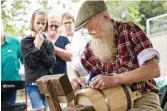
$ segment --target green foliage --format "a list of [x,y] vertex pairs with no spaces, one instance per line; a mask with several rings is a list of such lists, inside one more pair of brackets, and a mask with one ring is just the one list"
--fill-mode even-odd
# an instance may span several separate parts
[[47,0],[43,0],[40,2],[38,2],[42,5],[43,9],[47,10],[48,2]]
[[[25,13],[25,9],[23,5],[23,2],[21,1],[12,1],[8,2],[7,1],[3,2],[3,3],[1,7],[2,11],[2,21],[4,26],[5,32],[6,34],[11,35],[18,36],[23,34],[24,32],[24,28],[21,27],[24,27],[26,20],[24,23],[23,17],[28,13]],[[23,24],[20,24],[20,22],[22,23],[23,21]]]
[[[12,1],[5,1],[3,2],[1,7],[2,11],[2,19],[1,17],[2,21],[2,22],[4,26],[5,33],[8,35],[19,36],[23,36],[21,37],[25,36],[26,33],[29,29],[29,25],[31,16],[30,11],[31,13],[31,7],[32,1],[30,0],[25,0],[27,1],[23,0],[24,1],[18,0],[14,0]],[[46,9],[47,9],[47,2],[49,1],[43,0],[38,0],[37,3],[41,5],[41,8]]]
[[[122,0],[114,1],[108,0],[107,3],[108,6],[112,16],[116,19],[119,20],[131,21],[136,23],[137,24],[143,29],[145,29],[146,20],[149,18],[157,16],[162,14],[167,13],[167,1],[151,1],[153,0],[145,1],[132,1]],[[32,0],[9,0],[7,1],[1,1],[1,19],[4,25],[5,32],[8,34],[16,36],[23,36],[29,28],[29,23],[31,14],[30,13],[32,8],[31,6]],[[41,5],[41,7],[47,10],[49,0],[37,0],[36,4]],[[76,3],[82,1],[80,0],[69,0]],[[69,4],[63,4],[63,6],[67,5]]]
[[141,19],[144,15],[142,14],[140,14],[139,9],[138,2],[136,1],[107,1],[107,3],[109,6],[110,11],[111,13],[114,17],[115,18],[118,20],[129,21],[135,22],[137,24],[142,28],[144,27],[139,23]]
[[143,17],[142,18],[140,22],[141,25],[145,26],[146,24],[146,20],[152,17],[153,17],[167,13],[167,1],[143,1],[139,3],[140,9],[139,10],[140,14],[142,14],[145,16]]
[[111,0],[107,1],[107,4],[112,16],[117,19],[120,20],[121,20],[120,15],[121,17],[121,14],[125,8],[126,7],[117,7],[119,6],[123,6],[122,2],[120,1],[109,1]]
[[80,0],[70,0],[73,2],[80,2]]
[[114,17],[115,18],[119,20],[131,21],[136,23],[137,24],[143,29],[145,30],[146,24],[146,20],[149,18],[157,16],[162,14],[167,13],[167,1],[151,1],[153,0],[147,1],[124,1],[122,0],[118,1],[114,1],[108,0],[107,3],[111,12],[111,13]]

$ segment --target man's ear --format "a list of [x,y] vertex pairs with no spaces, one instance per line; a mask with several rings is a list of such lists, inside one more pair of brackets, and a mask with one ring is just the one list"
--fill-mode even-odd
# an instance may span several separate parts
[[103,15],[103,16],[105,20],[109,18],[108,17],[107,15]]
[[101,13],[102,18],[104,18],[104,20],[107,20],[108,16],[104,11],[103,13]]
[[108,20],[109,18],[105,13],[103,16],[104,20]]
[[105,20],[110,19],[111,19],[111,16],[109,12],[108,11],[104,11],[103,13],[102,11],[102,16],[103,16]]

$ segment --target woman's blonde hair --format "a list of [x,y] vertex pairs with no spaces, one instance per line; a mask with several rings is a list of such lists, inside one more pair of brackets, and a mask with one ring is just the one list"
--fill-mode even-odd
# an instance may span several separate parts
[[48,28],[48,23],[47,14],[44,10],[38,9],[35,11],[34,11],[32,15],[30,27],[31,31],[35,31],[34,26],[34,22],[36,15],[44,15],[46,19],[46,26],[44,30],[46,32]]

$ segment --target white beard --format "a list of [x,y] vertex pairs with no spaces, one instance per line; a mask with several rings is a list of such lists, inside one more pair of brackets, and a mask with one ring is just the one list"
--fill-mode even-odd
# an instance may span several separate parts
[[107,64],[111,62],[112,61],[114,61],[116,56],[117,50],[116,46],[114,42],[115,42],[115,35],[114,30],[110,30],[110,31],[107,32],[109,33],[103,34],[103,35],[96,38],[93,38],[91,41],[90,45],[94,55],[96,57],[104,63]]

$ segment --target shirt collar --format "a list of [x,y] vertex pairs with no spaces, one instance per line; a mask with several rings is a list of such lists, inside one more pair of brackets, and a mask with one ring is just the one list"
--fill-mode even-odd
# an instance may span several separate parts
[[118,36],[118,22],[113,19],[111,19],[111,21],[114,25],[115,33],[115,42],[117,46]]

